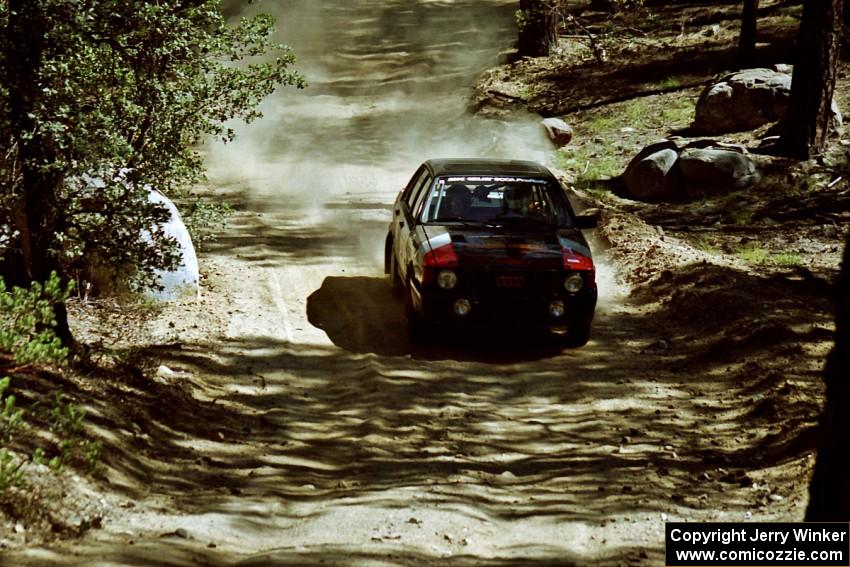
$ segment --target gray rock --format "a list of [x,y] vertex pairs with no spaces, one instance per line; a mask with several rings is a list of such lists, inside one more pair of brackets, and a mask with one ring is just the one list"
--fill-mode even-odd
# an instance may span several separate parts
[[714,24],[702,31],[703,36],[712,37],[719,35],[720,31],[720,25]]
[[642,201],[658,201],[673,198],[678,194],[680,188],[678,170],[675,166],[678,156],[678,148],[674,142],[666,140],[646,147],[633,158],[622,175],[621,180],[627,196]]
[[[161,204],[169,213],[169,220],[156,228],[163,231],[166,236],[173,238],[177,245],[178,265],[173,271],[154,270],[154,278],[161,290],[151,288],[142,291],[145,296],[155,301],[170,301],[190,297],[198,297],[200,292],[200,277],[197,256],[188,230],[182,220],[175,204],[165,195],[145,184],[144,188],[149,202]],[[67,181],[74,187],[93,193],[105,188],[107,184],[103,177],[93,174],[84,174]],[[121,169],[114,180],[132,189],[131,183],[127,179],[128,169]],[[151,232],[143,230],[140,236],[143,241],[151,242]]]
[[[750,130],[771,122],[779,121],[786,111],[790,97],[793,67],[789,65],[778,64],[772,69],[749,69],[730,74],[704,89],[698,100],[692,129],[707,133],[718,133]],[[833,118],[833,127],[840,127],[843,122],[841,111],[833,99],[831,106]]]
[[843,124],[843,116],[837,104],[833,98],[831,105],[831,111],[832,115],[831,119],[833,128],[840,128]]
[[716,83],[705,88],[697,103],[693,128],[706,133],[717,133],[748,130],[780,119],[784,113],[790,96],[791,75],[769,69],[747,69],[726,76]]
[[725,149],[686,149],[679,155],[678,166],[681,174],[684,197],[689,198],[720,194],[752,185],[761,178],[755,162],[745,155],[738,152]]
[[542,121],[542,124],[549,138],[556,146],[561,147],[569,144],[573,136],[573,130],[564,120],[557,118],[547,118]]
[[167,235],[172,237],[177,242],[180,259],[178,266],[172,271],[157,270],[155,274],[157,283],[161,286],[163,290],[149,289],[144,294],[151,299],[159,301],[171,301],[188,297],[198,297],[200,292],[198,259],[190,235],[174,203],[157,190],[149,189],[149,201],[163,204],[168,210],[170,214],[170,220],[161,227]]

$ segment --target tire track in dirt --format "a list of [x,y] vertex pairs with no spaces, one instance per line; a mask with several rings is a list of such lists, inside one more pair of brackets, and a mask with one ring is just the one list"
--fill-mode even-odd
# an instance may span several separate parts
[[[756,461],[762,442],[777,430],[747,430],[751,400],[774,387],[749,384],[711,364],[682,368],[688,354],[663,343],[669,324],[649,308],[608,301],[598,317],[591,342],[583,349],[554,351],[517,336],[412,347],[403,336],[403,313],[372,254],[363,255],[360,238],[381,244],[383,226],[341,223],[332,241],[349,242],[297,260],[296,238],[304,226],[284,223],[274,214],[246,213],[233,224],[232,235],[213,252],[221,273],[206,300],[212,309],[238,309],[243,322],[228,322],[208,341],[161,350],[163,362],[191,376],[176,399],[178,384],[159,389],[160,412],[141,425],[154,436],[144,455],[145,492],[131,509],[118,509],[84,540],[46,555],[9,555],[15,565],[122,564],[155,560],[163,564],[315,565],[344,559],[347,564],[429,564],[442,559],[461,565],[653,563],[660,561],[664,520],[786,519],[801,510],[802,499],[783,485],[806,464],[795,461],[778,469],[772,460]],[[290,335],[281,330],[281,308],[289,316]],[[125,465],[124,484],[133,483],[132,461]],[[628,245],[643,247],[638,225]],[[282,301],[270,296],[279,285]]]

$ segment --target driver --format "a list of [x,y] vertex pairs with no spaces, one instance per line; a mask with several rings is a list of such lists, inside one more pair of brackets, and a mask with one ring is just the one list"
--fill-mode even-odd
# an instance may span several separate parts
[[464,185],[455,184],[450,186],[446,189],[445,204],[444,209],[440,216],[447,217],[457,217],[462,218],[468,216],[472,200],[469,189]]

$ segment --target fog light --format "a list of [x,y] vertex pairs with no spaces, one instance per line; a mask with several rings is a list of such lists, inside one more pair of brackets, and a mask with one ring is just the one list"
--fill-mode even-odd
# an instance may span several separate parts
[[438,284],[440,288],[448,290],[452,289],[456,286],[457,282],[457,277],[454,271],[450,270],[444,270],[439,273],[438,278]]
[[549,315],[553,318],[560,318],[564,316],[565,312],[565,306],[564,301],[556,300],[550,303],[549,310]]
[[572,273],[571,275],[567,276],[564,282],[564,287],[568,293],[575,293],[581,290],[583,286],[583,279],[581,274],[577,273]]
[[465,299],[459,299],[454,302],[453,307],[454,314],[460,317],[466,317],[470,313],[471,309],[471,304],[469,300]]

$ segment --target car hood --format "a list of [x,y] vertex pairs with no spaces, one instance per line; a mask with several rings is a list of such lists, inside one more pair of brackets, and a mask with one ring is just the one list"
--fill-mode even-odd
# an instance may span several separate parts
[[424,229],[430,249],[434,249],[451,243],[461,267],[496,265],[507,265],[546,269],[557,269],[563,267],[563,254],[565,250],[591,258],[591,253],[586,241],[578,229],[564,228],[528,229],[515,227],[503,228],[493,228],[459,224],[457,225],[425,225]]

